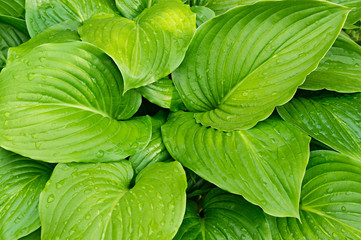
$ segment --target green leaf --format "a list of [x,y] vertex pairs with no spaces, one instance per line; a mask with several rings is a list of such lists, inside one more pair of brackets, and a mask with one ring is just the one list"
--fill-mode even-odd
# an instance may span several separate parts
[[52,43],[44,44],[34,48],[28,53],[14,61],[1,72],[0,77],[0,137],[0,145],[4,148],[34,159],[50,162],[68,162],[115,161],[133,154],[147,145],[151,137],[151,122],[149,117],[141,117],[132,119],[128,121],[116,121],[122,117],[123,112],[122,105],[123,101],[130,102],[126,99],[133,94],[141,95],[133,90],[122,96],[123,84],[120,72],[110,58],[104,53],[92,45],[81,42],[68,42],[66,43]]
[[357,27],[359,28],[351,30],[346,30],[346,32],[350,37],[350,38],[356,42],[360,45],[361,43],[361,27]]
[[198,28],[182,64],[173,74],[173,81],[187,109],[196,113],[195,118],[203,125],[227,131],[252,128],[258,122],[267,118],[273,111],[276,106],[284,104],[292,98],[298,86],[302,84],[309,73],[313,71],[334,42],[341,29],[349,10],[341,6],[320,1],[306,1],[286,2],[260,2],[252,5],[235,8],[222,15],[212,19]]
[[99,13],[108,13],[112,14],[117,12],[116,7],[114,1],[110,0],[99,0],[95,1],[91,0],[27,0],[26,3],[26,20],[29,32],[31,37],[33,37],[51,26],[68,20],[72,20],[82,22],[88,19],[92,16]]
[[196,22],[197,28],[205,22],[214,17],[215,17],[215,12],[210,9],[206,7],[202,6],[195,6],[191,7],[191,9],[195,14],[196,12]]
[[172,80],[167,77],[162,79],[161,79],[156,82],[136,90],[140,93],[147,99],[151,102],[163,108],[166,108],[171,110],[172,111],[177,111],[181,109],[185,109],[184,105],[179,95],[179,94],[175,88],[173,83]]
[[17,47],[9,49],[8,55],[7,65],[19,58],[25,55],[30,52],[34,48],[41,45],[49,43],[62,43],[66,42],[79,41],[80,37],[77,32],[77,29],[80,24],[74,21],[66,21],[68,22],[60,23],[50,27],[44,31],[32,38],[28,41]]
[[302,190],[302,195],[300,207],[301,222],[294,218],[277,218],[269,217],[270,226],[275,240],[280,239],[294,240],[305,239],[318,239],[322,240],[337,239],[361,239],[361,163],[344,155],[331,151],[316,151],[311,153],[310,162],[307,168]]
[[24,18],[25,16],[25,0],[0,0],[0,15],[10,16],[20,18]]
[[164,162],[170,160],[170,156],[163,142],[161,134],[161,126],[166,122],[167,114],[163,111],[159,111],[152,119],[152,135],[151,139],[149,143],[143,150],[139,151],[128,159],[132,164],[134,170],[136,174],[149,165],[158,162]]
[[102,49],[114,59],[122,73],[124,79],[125,91],[150,84],[168,75],[176,69],[182,61],[195,30],[195,14],[191,11],[189,7],[177,0],[171,0],[169,1],[162,1],[147,9],[135,18],[134,21],[119,16],[99,15],[87,21],[79,30],[82,40],[89,42]]
[[353,9],[352,10],[347,18],[346,24],[350,24],[349,25],[353,24],[361,19],[361,0],[327,0],[327,1],[342,5],[351,9]]
[[48,164],[34,161],[7,151],[0,148],[0,240],[14,240],[27,235],[40,227],[40,222],[38,210],[38,206],[40,194],[51,175],[52,167]]
[[303,98],[296,98],[287,104],[277,109],[282,118],[291,123],[297,126],[314,138],[336,150],[349,156],[356,159],[361,160],[361,94],[331,94],[318,96],[309,99]]
[[60,164],[56,167],[50,180],[40,197],[40,214],[42,225],[42,239],[136,239],[143,240],[154,239],[172,239],[181,224],[185,210],[186,200],[186,178],[183,168],[178,162],[166,163],[154,163],[143,170],[136,178],[134,187],[130,188],[130,183],[133,177],[133,171],[129,160],[115,163],[76,164]]
[[19,240],[41,240],[41,230],[39,227],[39,229],[24,237]]
[[17,23],[22,20],[15,20],[15,23],[13,18],[8,17],[0,16],[0,72],[3,67],[5,67],[8,54],[8,49],[11,47],[15,47],[28,40],[29,38],[28,34],[20,29],[17,27],[19,27]]
[[163,0],[115,0],[116,4],[117,7],[120,13],[125,17],[131,19],[133,19],[143,12],[146,8],[150,8],[150,7]]
[[243,5],[248,5],[253,4],[259,1],[260,0],[211,0],[207,6],[207,7],[211,9],[218,15],[223,13],[232,8],[237,7]]
[[163,141],[172,157],[206,180],[229,192],[242,195],[247,200],[262,207],[264,211],[272,215],[297,217],[301,185],[308,160],[310,138],[293,126],[277,118],[272,118],[261,123],[249,130],[235,131],[227,133],[202,126],[196,123],[192,113],[178,112],[170,115],[166,124],[162,126]]
[[192,200],[188,200],[186,214],[183,223],[174,240],[193,240],[214,239],[218,240],[245,239],[261,240],[262,239],[271,239],[271,234],[264,214],[261,209],[249,203],[239,196],[228,193],[214,187],[205,197],[205,198],[198,201]]
[[308,76],[304,84],[300,86],[301,89],[312,90],[318,90],[325,89],[344,93],[361,92],[361,47],[347,36],[341,33],[338,38],[328,53],[321,61],[317,69]]

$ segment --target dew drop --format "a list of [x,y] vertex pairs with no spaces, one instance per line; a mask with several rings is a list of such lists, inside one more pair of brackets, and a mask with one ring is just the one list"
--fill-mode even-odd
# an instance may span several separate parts
[[43,62],[47,59],[44,57],[40,57],[39,60],[41,62]]
[[103,150],[99,150],[96,154],[97,159],[98,158],[102,158],[104,155],[104,151]]
[[342,211],[346,211],[346,207],[344,206],[342,206],[341,209]]
[[54,201],[55,200],[55,196],[53,194],[49,195],[49,196],[47,200],[48,203],[50,203]]
[[5,118],[7,118],[11,115],[10,114],[9,112],[5,112],[4,115]]

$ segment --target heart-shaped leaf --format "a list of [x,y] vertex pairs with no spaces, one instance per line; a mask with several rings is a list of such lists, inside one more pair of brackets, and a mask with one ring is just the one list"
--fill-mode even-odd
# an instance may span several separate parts
[[0,71],[5,66],[8,54],[8,51],[10,47],[15,47],[25,42],[29,39],[29,37],[26,31],[22,31],[21,26],[20,29],[17,22],[25,22],[22,20],[16,20],[12,18],[3,16],[1,17],[0,18]]
[[272,215],[297,217],[301,185],[308,160],[309,143],[310,138],[293,126],[277,118],[273,118],[260,123],[256,127],[249,130],[235,131],[227,133],[202,126],[196,123],[192,113],[178,112],[170,115],[166,124],[162,126],[162,134],[164,143],[172,157],[206,180],[229,192],[242,195],[247,200],[262,207],[264,211]]
[[68,20],[72,20],[82,22],[88,19],[92,16],[99,13],[113,13],[117,12],[116,7],[114,1],[110,0],[99,0],[95,1],[91,0],[26,0],[26,21],[30,36],[33,37],[51,26]]
[[125,91],[150,84],[168,75],[176,69],[183,59],[196,27],[195,20],[195,15],[190,8],[178,0],[160,1],[152,7],[143,11],[134,21],[119,16],[99,15],[87,21],[79,30],[82,40],[89,42],[102,49],[114,59],[122,73],[124,79]]
[[300,221],[294,218],[277,218],[269,217],[269,221],[273,235],[273,240],[285,239],[289,240],[310,239],[318,239],[322,240],[337,239],[350,239],[357,240],[361,239],[361,163],[344,155],[331,151],[316,151],[311,153],[310,163],[307,168],[302,190],[302,194],[300,208]]
[[184,170],[178,162],[166,163],[155,163],[142,170],[135,180],[135,186],[131,188],[130,184],[133,177],[133,171],[129,160],[115,163],[76,164],[58,164],[51,178],[40,197],[40,214],[42,225],[42,239],[145,239],[172,239],[180,226],[185,212],[186,196],[186,179]]
[[344,93],[361,92],[361,47],[357,44],[345,34],[340,34],[338,38],[328,53],[321,61],[317,69],[308,76],[304,84],[300,86],[301,89],[314,90],[318,90],[325,89]]
[[297,126],[306,132],[312,137],[336,150],[353,158],[361,160],[361,94],[331,94],[318,96],[318,93],[316,97],[310,98],[296,98],[285,105],[277,109],[282,118],[291,123]]
[[182,64],[173,74],[174,83],[187,108],[191,111],[196,112],[195,117],[203,125],[227,131],[250,128],[259,121],[267,118],[273,111],[276,106],[284,104],[292,98],[298,86],[302,84],[308,74],[314,70],[334,42],[342,27],[349,10],[338,5],[320,1],[283,1],[279,2],[260,2],[253,5],[237,7],[218,17],[212,19],[198,28]]
[[150,141],[148,145],[144,149],[139,151],[135,154],[130,157],[129,160],[132,164],[134,170],[137,175],[142,169],[143,169],[149,165],[158,162],[162,162],[169,161],[171,158],[163,142],[161,134],[161,126],[166,122],[167,116],[166,112],[160,110],[152,119],[152,136]]
[[183,103],[179,95],[179,94],[175,88],[173,83],[172,80],[167,77],[141,88],[137,89],[138,92],[142,94],[142,96],[149,100],[151,102],[163,108],[166,108],[171,110],[172,111],[177,111],[181,109],[184,110],[185,108]]
[[10,16],[24,19],[25,15],[25,0],[0,0],[0,15]]
[[123,84],[120,72],[110,58],[104,53],[90,44],[79,42],[68,42],[66,43],[51,43],[40,45],[7,66],[0,75],[0,143],[2,147],[32,158],[49,162],[94,161],[111,161],[118,160],[135,153],[136,149],[143,149],[148,143],[151,136],[151,123],[149,117],[141,117],[126,121],[116,121],[123,117],[122,112],[132,107],[122,105],[133,93],[141,97],[139,93],[131,91],[122,97]]
[[40,222],[38,210],[38,206],[40,194],[51,175],[52,168],[48,163],[37,162],[15,154],[2,149],[0,149],[0,240],[15,240],[27,235],[40,227]]
[[206,196],[197,201],[193,200],[188,200],[187,204],[187,208],[184,220],[174,240],[214,239],[218,240],[243,239],[251,239],[256,240],[271,239],[271,235],[269,227],[264,214],[261,209],[245,201],[242,197],[225,192],[216,188],[209,192]]

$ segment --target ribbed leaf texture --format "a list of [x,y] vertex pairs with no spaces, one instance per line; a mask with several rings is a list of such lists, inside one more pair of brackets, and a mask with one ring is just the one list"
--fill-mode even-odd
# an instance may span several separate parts
[[2,149],[0,149],[0,240],[15,240],[27,235],[40,227],[40,220],[38,211],[38,207],[40,194],[51,175],[52,169],[51,165],[45,163],[33,161],[24,157],[15,154]]
[[52,43],[40,45],[7,66],[0,74],[0,125],[4,127],[0,128],[0,143],[2,147],[31,158],[49,162],[96,161],[115,161],[133,154],[147,145],[151,136],[151,122],[149,117],[141,117],[125,121],[116,121],[122,118],[122,113],[131,107],[127,98],[134,94],[140,95],[132,90],[122,97],[123,85],[121,75],[116,66],[108,56],[90,44],[79,42],[69,42],[65,43]]
[[228,193],[219,189],[213,189],[199,200],[188,200],[186,213],[182,224],[174,240],[203,240],[207,239],[222,240],[250,239],[254,240],[271,239],[271,235],[269,227],[264,214],[261,209],[249,203],[239,196]]
[[203,125],[227,131],[252,128],[258,121],[266,119],[272,112],[277,105],[281,105],[289,101],[293,96],[298,86],[303,83],[307,75],[313,71],[336,39],[343,25],[349,10],[341,6],[320,1],[284,1],[279,2],[260,2],[253,5],[237,7],[220,16],[214,18],[201,26],[196,32],[182,64],[173,74],[173,79],[183,101],[190,111],[197,112],[195,118]]
[[115,163],[78,164],[58,164],[52,176],[40,198],[40,214],[42,225],[42,239],[87,239],[92,240],[137,239],[141,240],[158,239],[172,239],[181,224],[185,210],[186,198],[186,180],[185,173],[181,165],[177,162],[167,163],[155,163],[146,168],[137,175],[134,188],[129,186],[133,176],[133,170],[128,160]]
[[247,200],[262,207],[264,211],[272,215],[297,217],[301,186],[302,181],[308,160],[309,145],[310,137],[291,125],[277,118],[272,118],[259,124],[255,128],[227,133],[202,126],[196,123],[192,113],[178,112],[170,115],[166,124],[162,126],[163,141],[172,157],[206,180],[229,192],[242,195]]
[[90,0],[26,0],[26,21],[30,36],[33,37],[51,26],[68,20],[72,20],[82,22],[88,19],[92,16],[99,13],[113,13],[117,12],[117,10],[114,1],[110,0],[96,0],[98,1]]
[[360,219],[361,211],[361,163],[342,154],[331,151],[316,151],[311,153],[310,162],[308,166],[303,184],[300,208],[300,221],[294,218],[268,218],[273,234],[273,240],[283,239],[287,240],[314,239],[326,240],[333,239],[351,239],[356,240],[361,239],[361,223]]
[[357,94],[326,94],[324,95],[305,98],[302,97],[293,99],[292,101],[278,109],[279,114],[287,121],[297,126],[319,141],[327,145],[333,149],[361,161],[361,94]]
[[168,1],[162,1],[145,10],[133,20],[117,16],[105,15],[98,15],[86,22],[79,30],[82,40],[93,44],[102,49],[113,58],[122,73],[124,79],[125,91],[147,85],[167,76],[179,66],[183,59],[194,32],[195,28],[196,17],[189,7],[178,0],[170,0]]
[[344,34],[340,34],[338,38],[328,53],[321,61],[317,69],[308,76],[304,84],[300,86],[301,89],[312,90],[318,90],[325,89],[344,93],[361,92],[361,47],[357,44],[354,41]]

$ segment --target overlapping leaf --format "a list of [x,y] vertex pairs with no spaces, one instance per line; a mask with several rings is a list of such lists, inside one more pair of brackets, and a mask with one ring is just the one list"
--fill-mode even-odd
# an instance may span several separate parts
[[24,237],[18,240],[41,240],[41,230],[39,227],[39,229]]
[[162,128],[163,141],[172,157],[206,180],[229,192],[239,194],[252,203],[261,206],[264,211],[272,215],[297,217],[301,185],[308,159],[309,144],[310,138],[292,125],[275,118],[260,123],[253,129],[227,133],[202,126],[194,121],[193,113],[177,112],[169,115],[168,121]]
[[135,239],[139,240],[158,239],[172,239],[176,233],[182,221],[185,209],[186,197],[185,193],[186,187],[186,180],[184,170],[178,162],[166,163],[154,163],[143,170],[136,178],[134,187],[129,186],[134,174],[129,160],[116,163],[74,164],[59,164],[56,168],[40,199],[40,214],[42,225],[42,239],[115,239]]
[[[158,0],[115,0],[117,8],[123,16],[130,19],[134,19],[136,17],[140,14],[147,8],[151,7],[158,2],[160,1]],[[162,0],[165,1],[167,0]]]
[[79,30],[82,40],[89,42],[102,49],[114,59],[122,73],[124,79],[125,91],[150,84],[168,75],[178,67],[182,60],[195,30],[195,14],[191,12],[190,8],[178,0],[171,0],[169,1],[162,1],[147,9],[134,19],[134,21],[119,16],[99,15],[87,21]]
[[28,40],[29,38],[27,32],[22,29],[21,24],[20,22],[24,22],[23,20],[15,19],[10,17],[0,16],[0,71],[5,66],[8,53],[8,49],[11,47],[15,47]]
[[267,239],[271,239],[271,234],[265,217],[261,209],[245,201],[242,197],[225,192],[219,189],[213,189],[203,198],[198,202],[194,200],[188,200],[186,214],[183,222],[174,240],[191,240],[214,239],[218,240],[243,239],[251,239],[256,240]]
[[30,36],[33,37],[51,26],[68,20],[74,20],[80,22],[82,22],[88,19],[92,16],[98,13],[113,13],[117,12],[116,7],[114,1],[110,0],[99,0],[95,1],[91,0],[26,0],[26,21]]
[[361,160],[361,94],[326,94],[310,98],[296,98],[287,104],[277,109],[282,118],[289,122],[294,124],[302,129],[314,138],[323,143],[338,151],[356,159]]
[[327,1],[342,5],[346,7],[348,7],[352,10],[349,15],[347,19],[347,25],[351,25],[360,20],[361,18],[361,0],[327,0]]
[[163,142],[161,134],[161,126],[166,122],[167,114],[163,111],[159,111],[152,119],[152,135],[151,139],[149,143],[143,150],[139,151],[135,154],[130,157],[129,160],[132,164],[134,170],[136,174],[149,165],[157,162],[161,162],[170,161],[171,158]]
[[357,92],[361,92],[361,47],[347,36],[341,33],[338,38],[326,56],[322,59],[317,69],[308,76],[304,84],[300,86],[300,88],[310,90],[317,90],[326,89],[344,93]]
[[303,239],[318,239],[322,240],[337,239],[361,239],[361,163],[344,155],[330,151],[317,151],[311,153],[310,163],[307,168],[302,190],[302,194],[300,208],[300,221],[294,218],[274,218],[270,217],[268,220],[273,231],[273,239],[277,240],[280,239],[294,240]]
[[138,92],[142,94],[142,96],[149,100],[151,102],[163,108],[169,109],[172,111],[177,111],[181,109],[185,109],[184,105],[179,95],[179,94],[175,88],[173,83],[172,80],[167,77],[157,81],[154,83],[141,88],[137,89]]
[[104,53],[89,44],[80,42],[69,42],[65,43],[54,43],[44,44],[34,48],[28,53],[14,61],[3,70],[0,75],[0,126],[0,143],[2,147],[32,158],[49,162],[92,161],[114,161],[135,153],[136,149],[143,149],[148,143],[151,136],[151,123],[149,117],[142,117],[126,121],[116,121],[125,117],[121,114],[126,110],[134,107],[121,105],[123,102],[130,103],[126,98],[138,93],[131,91],[122,97],[123,85],[121,75],[116,66]]
[[257,122],[266,118],[271,114],[275,106],[284,104],[292,98],[298,86],[302,84],[308,74],[315,69],[319,62],[331,46],[339,33],[347,15],[348,10],[340,6],[319,1],[293,2],[260,2],[253,5],[234,8],[226,13],[202,25],[197,31],[188,50],[184,61],[181,65],[173,74],[175,85],[188,109],[196,113],[195,117],[202,125],[228,131],[238,129],[246,129],[254,126]]
[[196,22],[197,28],[205,22],[209,20],[214,17],[215,17],[215,12],[210,9],[204,6],[195,6],[191,7],[191,9],[195,14],[196,12]]
[[38,210],[38,206],[40,194],[47,181],[50,177],[52,169],[49,164],[34,161],[7,151],[0,149],[0,240],[15,240],[27,235],[40,227],[40,222]]
[[18,18],[24,18],[25,16],[25,0],[0,0],[0,15],[10,16]]

